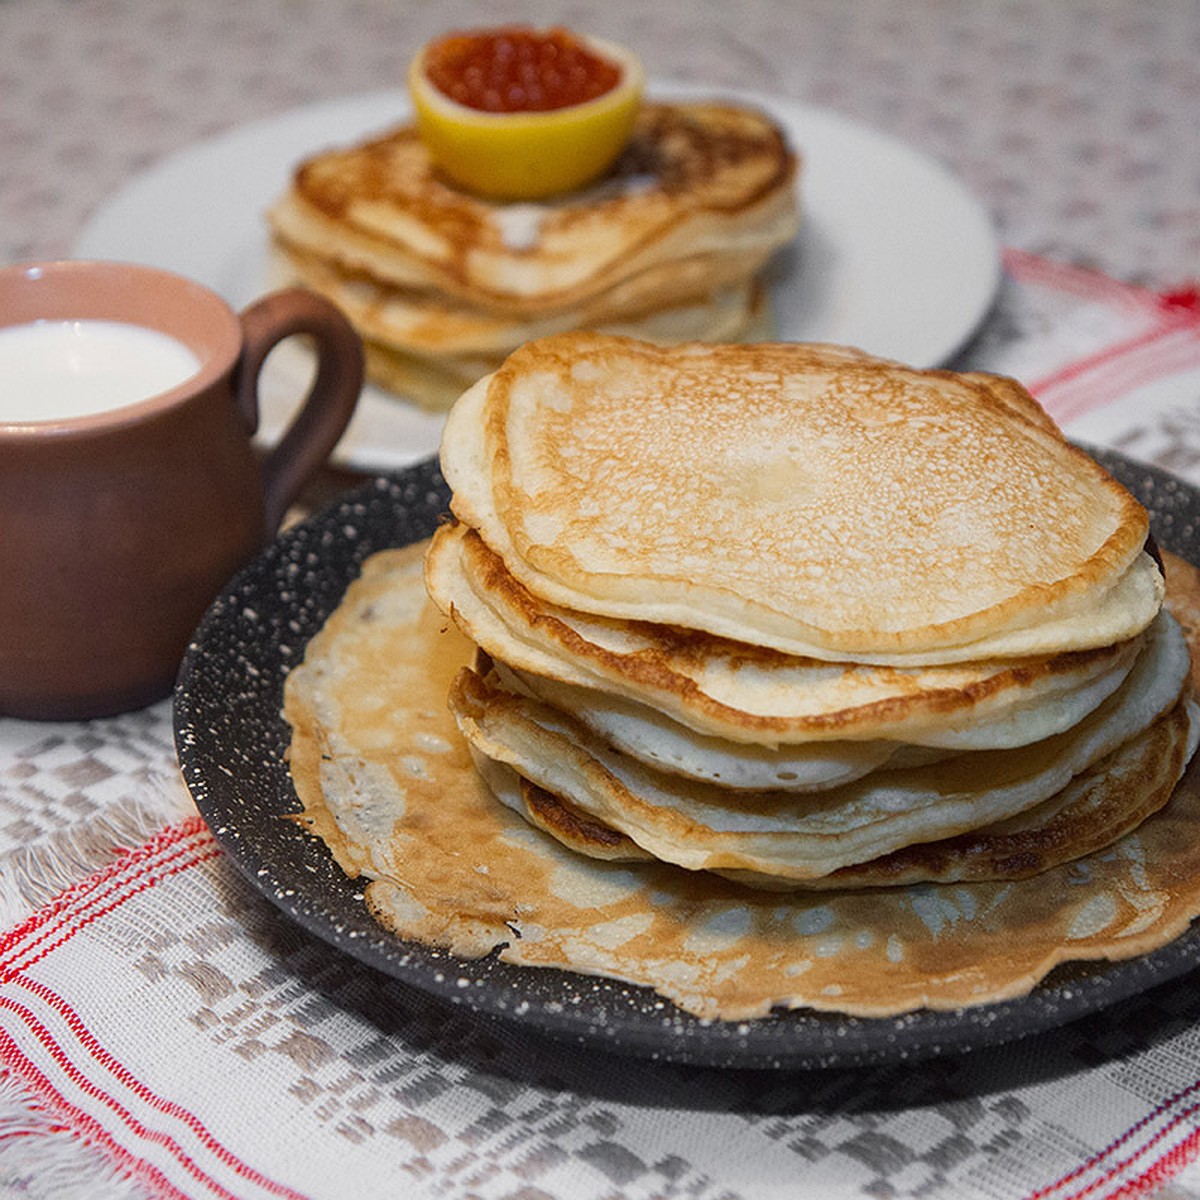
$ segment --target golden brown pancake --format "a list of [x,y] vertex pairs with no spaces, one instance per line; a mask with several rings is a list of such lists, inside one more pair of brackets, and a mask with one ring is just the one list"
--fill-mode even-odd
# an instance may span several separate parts
[[[369,375],[374,382],[431,410],[446,410],[472,383],[500,366],[505,356],[527,340],[580,327],[662,343],[693,340],[733,341],[768,335],[772,325],[764,288],[756,278],[739,279],[712,292],[687,297],[664,307],[655,295],[640,308],[619,308],[622,296],[613,294],[599,304],[526,318],[472,308],[435,293],[379,285],[365,276],[347,276],[312,255],[290,250],[275,271],[280,285],[298,283],[324,294],[342,310],[364,341]],[[653,292],[653,278],[642,281]]]
[[[700,276],[695,289],[685,288],[674,301],[665,302],[659,286],[663,272],[655,272],[638,281],[644,295],[607,294],[596,303],[529,316],[475,308],[433,292],[380,285],[366,276],[345,276],[317,256],[289,254],[288,259],[297,281],[325,294],[340,307],[364,338],[392,352],[449,364],[484,364],[492,371],[522,343],[552,334],[582,328],[663,343],[686,341],[732,341],[755,320],[763,303],[762,286],[753,276],[738,276],[726,285],[714,287],[704,278],[703,264],[691,264]],[[684,264],[672,264],[672,272],[678,273]]]
[[426,583],[433,599],[479,647],[512,669],[536,693],[611,738],[621,718],[684,726],[698,735],[778,749],[830,742],[821,753],[873,767],[890,758],[898,743],[960,750],[1012,746],[1035,741],[1073,725],[1115,689],[1128,673],[1140,645],[1137,638],[1088,650],[1040,657],[916,667],[834,664],[678,627],[578,613],[540,599],[519,583],[473,529],[449,522],[436,532],[426,562]]
[[505,764],[473,753],[472,757],[476,768],[490,790],[502,804],[525,817],[531,824],[547,833],[561,844],[590,858],[620,862],[636,861],[655,862],[654,856],[626,836],[563,799],[537,786]]
[[895,769],[889,764],[842,785],[804,794],[782,789],[742,791],[665,772],[612,748],[563,712],[505,688],[494,672],[461,671],[451,688],[450,705],[463,734],[478,754],[505,763],[543,789],[626,836],[659,859],[693,869],[749,872],[803,886],[822,881],[840,868],[867,863],[908,846],[942,840],[1007,821],[1051,799],[1109,755],[1156,732],[1159,751],[1167,741],[1172,786],[1196,741],[1185,705],[1176,720],[1163,720],[1180,707],[1189,684],[1190,659],[1181,629],[1168,614],[1163,614],[1128,680],[1096,710],[1068,730],[1028,746],[996,751],[978,751],[919,766]]
[[1144,630],[1162,603],[1162,576],[1144,548],[1148,526],[1143,508],[1092,460],[1069,444],[1017,382],[996,376],[911,369],[841,348],[792,344],[656,346],[581,332],[528,343],[457,401],[444,429],[441,458],[456,513],[534,596],[572,610],[696,629],[811,658],[905,666],[1048,654],[1114,644]]
[[797,159],[777,125],[764,114],[731,103],[646,103],[624,154],[603,181],[579,191],[537,203],[503,203],[468,194],[439,176],[413,125],[401,126],[360,144],[322,151],[303,163],[268,213],[279,282],[298,282],[326,295],[343,309],[366,343],[368,372],[373,381],[432,409],[442,409],[522,342],[566,330],[589,328],[665,343],[690,340],[728,341],[768,335],[770,313],[759,278],[770,256],[795,235]]
[[[498,204],[463,192],[438,177],[414,126],[404,125],[365,143],[318,154],[298,166],[291,187],[268,214],[280,241],[335,265],[346,275],[362,274],[383,285],[431,291],[501,315],[546,313],[587,302],[615,287],[638,290],[610,306],[608,312],[644,309],[656,294],[659,303],[705,294],[755,271],[795,230],[795,158],[778,126],[766,116],[739,106],[710,103],[647,103],[640,114],[628,148],[608,178],[592,188],[540,204]],[[682,263],[674,288],[666,264]],[[698,275],[695,263],[708,263]]]
[[[1157,719],[1150,727],[1080,773],[1052,797],[1013,818],[941,840],[922,842],[799,883],[786,877],[745,870],[716,868],[715,873],[755,888],[772,890],[861,888],[1025,879],[1102,849],[1135,828],[1169,800],[1195,745],[1198,717],[1194,705],[1186,699]],[[576,804],[533,783],[510,766],[473,753],[475,765],[497,799],[572,850],[598,859],[628,862],[657,860],[654,854]]]
[[1200,909],[1200,839],[1181,835],[1200,810],[1195,781],[1184,774],[1200,734],[1193,688],[1198,571],[1147,546],[1148,515],[1120,485],[1073,447],[1021,386],[994,376],[917,371],[842,347],[658,345],[577,332],[529,342],[457,401],[446,426],[441,459],[456,518],[424,547],[375,556],[287,681],[294,773],[308,816],[347,870],[368,875],[367,903],[387,927],[466,955],[487,953],[649,984],[693,1013],[732,1019],[799,1004],[869,1016],[1020,995],[1060,961],[1137,954],[1176,935]]

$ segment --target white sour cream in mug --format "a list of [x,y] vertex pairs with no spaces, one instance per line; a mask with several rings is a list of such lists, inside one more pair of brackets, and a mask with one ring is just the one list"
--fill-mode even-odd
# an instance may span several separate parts
[[96,319],[64,320],[48,319],[0,328],[0,423],[54,421],[98,414],[142,401],[179,385],[197,372],[201,362],[189,347],[173,337],[139,325]]

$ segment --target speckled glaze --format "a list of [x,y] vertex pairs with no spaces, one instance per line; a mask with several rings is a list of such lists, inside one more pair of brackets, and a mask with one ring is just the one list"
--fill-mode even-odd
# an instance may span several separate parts
[[[237,315],[217,294],[178,274],[127,264],[70,260],[0,269],[0,327],[42,320],[101,319],[128,323],[169,335],[191,349],[200,364],[194,375],[166,392],[108,411],[61,420],[0,423],[0,715],[39,719],[84,719],[126,711],[168,695],[191,631],[221,586],[271,539],[303,483],[325,462],[353,414],[362,380],[362,345],[339,311],[326,301],[298,289],[270,294]],[[294,333],[310,334],[318,345],[319,373],[283,441],[261,456],[251,441],[258,423],[259,368],[277,342]]]
[[[959,1011],[915,1013],[892,1019],[857,1019],[797,1010],[743,1023],[704,1022],[681,1012],[649,990],[558,971],[516,967],[496,960],[461,961],[429,946],[404,942],[384,932],[366,913],[359,887],[343,875],[322,844],[280,816],[300,810],[284,759],[290,734],[280,714],[284,679],[370,553],[428,536],[447,507],[448,491],[434,463],[426,462],[396,477],[375,479],[329,510],[283,535],[231,585],[207,613],[184,660],[175,695],[176,744],[188,788],[217,838],[255,887],[307,929],[360,960],[448,1002],[464,1004],[559,1039],[647,1058],[716,1067],[813,1068],[910,1061],[982,1047],[1046,1031],[1121,1001],[1191,969],[1200,948],[1196,929],[1156,953],[1123,963],[1074,966],[1058,970],[1026,998]],[[1159,544],[1194,562],[1200,561],[1200,492],[1165,473],[1106,452],[1095,456],[1147,506]]]

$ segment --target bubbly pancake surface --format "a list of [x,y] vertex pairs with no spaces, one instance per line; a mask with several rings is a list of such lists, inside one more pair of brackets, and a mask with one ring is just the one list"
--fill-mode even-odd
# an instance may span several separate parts
[[460,399],[447,422],[441,457],[455,517],[426,545],[374,556],[285,685],[294,777],[309,820],[348,871],[367,875],[369,906],[390,929],[464,953],[595,972],[650,985],[694,1013],[731,1019],[798,1004],[867,1015],[990,1001],[1024,992],[1059,961],[1137,954],[1176,935],[1200,908],[1196,841],[1178,841],[1200,802],[1186,769],[1200,734],[1193,688],[1197,571],[1171,559],[1169,593],[1137,501],[1065,438],[1022,387],[994,376],[917,371],[833,346],[663,346],[580,332],[530,342]]
[[[885,888],[852,887],[787,899],[661,863],[602,861],[577,852],[494,800],[444,704],[452,675],[472,661],[476,649],[425,599],[422,545],[375,556],[286,682],[285,713],[293,728],[290,764],[306,820],[329,844],[345,870],[368,879],[367,901],[379,919],[402,936],[432,942],[467,958],[495,951],[511,962],[567,968],[647,984],[696,1015],[736,1020],[764,1014],[774,1007],[809,1007],[870,1016],[979,1003],[1023,994],[1059,962],[1138,955],[1177,936],[1200,908],[1200,789],[1193,767],[1167,803],[1105,850],[1049,868],[1028,879]],[[1168,556],[1169,600],[1194,648],[1200,624],[1200,580],[1192,567]]]
[[454,492],[452,507],[532,593],[564,607],[705,630],[810,657],[907,665],[1043,653],[1112,644],[1141,632],[1161,605],[1161,577],[1144,548],[1148,525],[1142,508],[1088,457],[1069,445],[1017,384],[999,377],[913,370],[838,348],[798,345],[656,347],[619,338],[573,333],[529,343],[466,393],[450,414],[442,441],[442,468]]

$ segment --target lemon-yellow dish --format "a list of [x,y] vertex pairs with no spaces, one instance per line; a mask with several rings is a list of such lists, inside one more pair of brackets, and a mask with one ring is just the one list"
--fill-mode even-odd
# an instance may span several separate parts
[[[413,58],[407,79],[421,137],[440,169],[460,186],[484,197],[511,200],[539,199],[577,189],[598,177],[611,165],[627,142],[644,89],[644,70],[638,57],[626,48],[600,39],[570,34],[587,61],[600,62],[615,81],[598,96],[557,107],[521,108],[527,96],[506,92],[497,97],[499,108],[487,109],[460,103],[431,79],[430,63],[450,39],[499,38],[494,34],[460,34],[428,44]],[[529,69],[540,70],[549,91],[564,82],[534,62]],[[560,31],[551,31],[544,36],[562,36]]]

